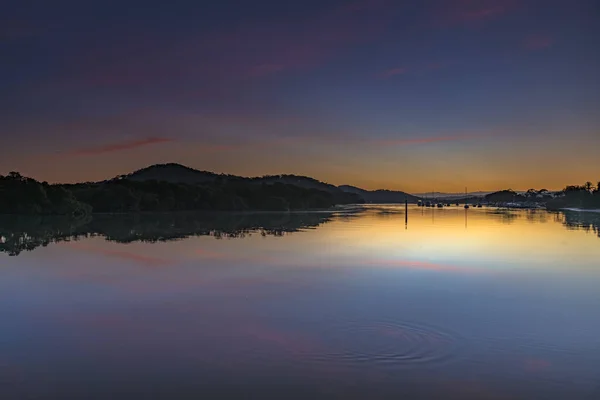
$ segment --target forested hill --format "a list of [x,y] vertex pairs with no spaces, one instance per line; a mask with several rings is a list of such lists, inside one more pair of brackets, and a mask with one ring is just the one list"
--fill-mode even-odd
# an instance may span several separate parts
[[[302,183],[311,182],[312,187],[303,187],[299,185],[283,183],[285,179],[272,177],[252,179],[208,173],[192,170],[182,166],[177,166],[178,171],[184,171],[186,183],[169,181],[173,168],[147,169],[102,182],[71,184],[50,184],[25,177],[14,171],[7,176],[0,176],[0,214],[54,215],[84,215],[92,213],[153,212],[214,210],[233,211],[244,210],[282,211],[293,210],[322,209],[341,204],[363,203],[362,198],[353,194],[345,193],[339,189],[327,190],[330,185],[319,185],[318,181],[302,178]],[[214,177],[201,181],[200,176],[210,177]],[[316,188],[322,186],[325,190]]]
[[141,169],[129,174],[116,177],[115,179],[127,179],[133,181],[149,181],[153,180],[174,183],[197,184],[202,183],[213,182],[219,179],[240,179],[240,177],[229,175],[219,174],[207,171],[201,171],[178,164],[173,163],[167,164],[157,164]]
[[265,183],[269,184],[276,183],[289,184],[308,189],[316,189],[326,191],[332,193],[339,193],[341,190],[336,186],[322,182],[310,177],[293,175],[268,175],[260,177],[245,177],[228,174],[219,174],[212,172],[198,170],[175,163],[170,163],[166,164],[157,164],[141,169],[129,174],[116,177],[115,179],[125,179],[135,181],[149,181],[153,180],[174,183],[179,183],[196,184],[218,182],[245,182],[261,184]]
[[420,199],[413,195],[401,191],[379,190],[370,191],[348,185],[342,185],[338,187],[345,192],[357,194],[363,198],[368,203],[404,203],[406,199],[410,203],[416,203]]
[[238,184],[270,185],[277,184],[292,185],[300,188],[323,191],[329,193],[332,197],[335,204],[363,203],[363,199],[355,194],[351,194],[333,185],[319,181],[313,178],[288,174],[278,175],[268,175],[260,177],[244,177],[227,174],[219,174],[212,172],[198,170],[174,163],[167,164],[156,164],[129,174],[116,177],[112,180],[127,180],[139,182],[156,181],[183,184]]

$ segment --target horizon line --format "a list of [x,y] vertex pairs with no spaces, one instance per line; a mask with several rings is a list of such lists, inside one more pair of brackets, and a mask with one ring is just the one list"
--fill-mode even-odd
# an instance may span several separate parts
[[[99,183],[117,178],[121,176],[125,176],[148,168],[159,166],[177,165],[199,172],[212,173],[216,175],[230,175],[248,179],[272,176],[291,175],[299,177],[304,177],[316,180],[319,182],[332,185],[336,187],[349,186],[368,191],[379,191],[383,190],[401,192],[418,197],[426,197],[428,193],[444,195],[458,195],[462,194],[462,190],[452,191],[435,191],[433,192],[420,190],[408,191],[401,189],[395,189],[383,187],[379,187],[372,189],[365,189],[365,187],[346,183],[342,184],[336,184],[311,176],[292,173],[265,174],[258,176],[247,176],[234,174],[230,173],[202,170],[179,163],[175,162],[167,162],[165,163],[157,163],[144,167],[136,169],[128,173],[120,174],[107,178],[99,180],[69,181],[59,181],[49,182],[45,180],[40,180],[31,176],[21,175],[28,178],[34,179],[40,182],[47,182],[50,184],[63,185],[85,183]],[[525,189],[520,188],[516,189],[512,187],[508,187],[499,189],[468,191],[466,195],[477,193],[492,193],[504,190],[511,190],[517,192],[525,192],[533,187]],[[546,189],[551,192],[557,192],[572,184],[566,184],[560,189],[542,187],[536,190]],[[0,175],[7,176],[11,172],[19,172],[14,170],[10,170],[5,175],[0,172]]]

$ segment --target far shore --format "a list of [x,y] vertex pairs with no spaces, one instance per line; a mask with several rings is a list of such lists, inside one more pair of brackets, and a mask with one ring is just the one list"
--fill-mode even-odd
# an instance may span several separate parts
[[162,211],[140,211],[118,212],[94,212],[87,214],[76,215],[58,214],[26,214],[4,213],[0,212],[0,216],[40,217],[57,217],[80,218],[99,216],[124,216],[147,215],[192,214],[237,214],[241,215],[268,214],[291,214],[314,213],[322,213],[345,212],[355,211],[361,209],[362,204],[354,205],[341,205],[328,208],[297,209],[289,210],[254,210],[250,209],[246,210],[184,210]]
[[564,211],[581,212],[585,212],[600,213],[600,209],[593,209],[575,208],[562,208],[559,210]]

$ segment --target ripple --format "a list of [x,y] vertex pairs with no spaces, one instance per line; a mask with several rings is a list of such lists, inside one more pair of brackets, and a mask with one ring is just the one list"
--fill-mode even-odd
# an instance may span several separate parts
[[331,351],[322,355],[322,361],[337,361],[347,363],[376,363],[382,365],[406,366],[423,365],[433,365],[454,361],[458,356],[462,341],[458,335],[440,329],[414,323],[385,321],[375,321],[373,322],[347,322],[333,327],[325,335],[335,342]]

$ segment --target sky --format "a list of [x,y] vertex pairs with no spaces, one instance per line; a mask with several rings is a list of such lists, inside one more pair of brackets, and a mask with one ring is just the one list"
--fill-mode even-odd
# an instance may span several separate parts
[[566,185],[600,181],[600,4],[595,0],[388,0],[222,1],[4,0],[0,6],[0,174],[16,171],[44,182],[99,181],[158,163],[176,162],[202,170],[250,176],[285,173],[310,176],[337,185],[348,184],[370,189],[384,188],[416,192],[542,188],[559,189]]

